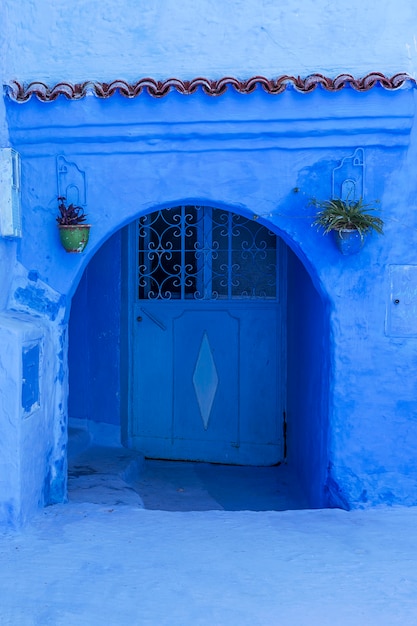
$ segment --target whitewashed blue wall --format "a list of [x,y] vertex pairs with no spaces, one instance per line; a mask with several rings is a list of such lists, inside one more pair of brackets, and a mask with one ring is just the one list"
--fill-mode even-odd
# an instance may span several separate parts
[[191,78],[199,74],[215,78],[230,74],[243,78],[256,74],[271,76],[284,73],[303,75],[318,72],[333,75],[344,72],[362,75],[374,69],[388,74],[404,71],[414,74],[417,64],[416,27],[417,21],[417,4],[412,0],[381,0],[377,2],[360,0],[329,2],[325,0],[288,0],[284,3],[272,0],[150,0],[143,2],[136,0],[76,0],[70,3],[53,0],[3,0],[3,15],[6,31],[4,79],[58,81],[63,79],[77,81],[89,79],[110,80],[116,78],[135,79],[149,75],[160,79],[170,77]]
[[[157,79],[236,76],[243,79],[259,73],[269,78],[284,74],[305,76],[316,71],[332,77],[348,71],[358,78],[373,70],[389,75],[402,71],[414,75],[417,67],[417,5],[413,0],[369,2],[331,3],[324,0],[253,1],[139,0],[79,0],[70,4],[54,0],[4,0],[0,8],[0,78],[5,85],[13,80],[45,82],[124,79],[132,82],[147,75]],[[340,144],[336,130],[329,148],[302,158],[290,179],[283,175],[278,186],[273,183],[278,171],[266,152],[258,155],[263,164],[253,193],[248,194],[250,209],[274,210],[290,192],[304,164],[320,174],[320,158],[335,165],[356,146],[358,127],[362,133],[361,140],[368,148],[369,189],[373,197],[379,197],[387,219],[386,237],[373,243],[347,273],[330,245],[313,236],[311,227],[279,226],[315,260],[317,273],[333,301],[334,368],[332,453],[335,464],[333,479],[345,488],[347,504],[356,505],[367,488],[369,503],[388,501],[413,503],[417,500],[415,450],[417,446],[415,384],[415,338],[384,340],[385,268],[390,264],[415,264],[414,199],[417,195],[413,176],[417,138],[411,112],[414,95],[405,91],[396,98],[383,93],[370,95],[366,102],[385,98],[377,107],[378,116],[393,115],[395,129],[379,130],[374,139],[367,138],[365,100],[355,96],[353,103],[359,123],[345,127],[346,144]],[[66,321],[62,317],[83,268],[82,259],[70,261],[59,248],[53,228],[56,197],[56,153],[77,154],[82,135],[64,148],[58,144],[44,119],[58,115],[55,127],[65,122],[83,128],[83,113],[94,127],[94,108],[103,113],[105,104],[89,97],[81,103],[66,103],[63,97],[56,104],[34,102],[7,108],[14,121],[14,135],[24,154],[24,238],[20,243],[0,238],[0,310],[6,317],[3,336],[17,338],[0,364],[0,387],[15,390],[0,397],[1,472],[0,477],[0,522],[23,523],[37,505],[64,499],[67,376],[66,361]],[[43,345],[42,377],[45,400],[35,417],[22,423],[19,388],[21,346],[28,324],[33,324]],[[241,200],[242,186],[232,181],[243,179],[251,190],[254,169],[248,172],[241,157],[242,177],[215,162],[212,171],[226,180],[224,198],[232,206]],[[165,200],[163,184],[177,184],[178,172],[171,163],[169,180],[153,180],[148,158],[138,171],[148,195],[148,207]],[[305,112],[324,105],[330,118],[335,102],[327,93],[295,97],[299,125]],[[95,227],[89,253],[123,224],[110,210],[106,219]],[[194,107],[211,107],[202,94],[176,102],[173,120],[193,119]],[[90,176],[89,206],[100,206],[102,191],[94,157],[83,157]],[[132,183],[125,187],[124,224],[135,216],[137,191]],[[4,103],[0,98],[0,145],[10,144]],[[338,117],[351,115],[352,105],[349,92],[339,99]],[[361,386],[356,384],[358,370],[367,389],[373,389],[376,373],[379,377],[370,399],[364,399]],[[246,96],[256,114],[265,104],[263,96]],[[348,406],[344,395],[346,378],[353,391],[353,410]],[[144,95],[145,119],[153,119],[154,104]],[[360,364],[355,331],[365,329]],[[135,173],[119,160],[111,172]],[[399,226],[412,235],[410,243],[399,237]],[[275,119],[280,119],[281,101],[271,97],[277,111]],[[392,147],[398,144],[402,161],[393,157]],[[190,180],[201,181],[200,173],[191,168]],[[171,100],[158,101],[171,114]],[[367,260],[371,269],[363,279],[363,262]],[[220,191],[211,189],[206,196],[215,200]],[[38,250],[37,241],[40,231],[47,233]],[[323,177],[321,191],[328,193],[328,179]],[[377,353],[378,369],[367,357]],[[316,128],[310,125],[306,137],[315,136]],[[392,103],[405,107],[404,116]],[[312,139],[307,149],[318,150]],[[291,212],[295,200],[284,205]],[[44,157],[36,145],[43,142]],[[178,167],[187,160],[177,157]],[[356,304],[356,318],[350,310]],[[36,464],[32,443],[36,444]],[[395,396],[401,385],[402,396]]]

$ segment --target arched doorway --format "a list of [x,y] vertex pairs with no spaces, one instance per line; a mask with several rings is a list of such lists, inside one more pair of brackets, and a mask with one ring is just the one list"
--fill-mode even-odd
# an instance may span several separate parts
[[[153,445],[160,434],[155,428],[167,427],[155,449],[145,450],[147,456],[198,459],[201,452],[221,450],[221,462],[239,463],[239,447],[232,446],[245,440],[235,438],[236,429],[227,433],[230,423],[237,424],[235,416],[222,432],[229,436],[226,446],[218,444],[219,423],[211,422],[216,400],[224,399],[219,390],[221,374],[225,369],[230,384],[230,353],[241,349],[227,347],[227,339],[236,335],[235,327],[244,328],[258,352],[246,351],[248,368],[244,390],[255,408],[252,428],[262,430],[266,424],[259,416],[266,391],[275,394],[275,420],[260,446],[262,450],[254,461],[247,457],[240,462],[269,465],[285,458],[299,476],[311,506],[326,506],[325,486],[327,467],[327,404],[329,365],[329,333],[326,307],[303,264],[276,233],[258,222],[209,206],[212,214],[202,211],[201,220],[209,223],[219,219],[245,225],[253,240],[256,232],[267,234],[266,255],[275,255],[276,274],[266,298],[252,298],[245,293],[235,303],[231,297],[195,298],[194,293],[209,293],[208,284],[216,284],[215,269],[206,248],[194,245],[209,229],[200,228],[196,213],[191,220],[190,241],[194,250],[206,255],[206,268],[196,256],[190,261],[189,284],[179,254],[188,255],[187,246],[172,252],[169,271],[161,270],[158,254],[144,263],[145,242],[156,244],[167,213],[154,211],[117,232],[100,248],[87,267],[73,300],[70,322],[69,358],[70,386],[69,416],[86,420],[91,428],[103,432],[103,426],[121,434],[124,445],[140,449],[145,445]],[[260,352],[274,361],[271,377],[259,376],[254,386],[249,379],[252,365]],[[182,290],[183,297],[145,297],[157,293],[152,283]],[[200,364],[210,380],[206,399],[198,398]],[[188,208],[176,205],[170,209],[172,228]],[[160,219],[156,233],[140,235],[139,229]],[[214,432],[216,437],[201,444],[195,435],[197,424],[202,434]],[[186,410],[186,419],[177,438],[175,416]],[[174,406],[178,383],[187,386],[178,408]],[[225,346],[226,367],[218,364],[218,349]],[[231,252],[224,241],[214,248],[230,258]],[[175,438],[181,441],[173,456],[166,453]],[[165,417],[147,421],[145,415],[165,411]],[[173,343],[181,340],[179,355],[174,355]],[[149,366],[152,350],[161,360]],[[239,317],[241,311],[251,311],[247,322]],[[226,336],[216,336],[222,324]],[[237,450],[235,458],[225,457],[231,451]],[[174,328],[178,323],[179,337],[175,338]],[[188,401],[194,402],[192,412],[186,405]],[[275,326],[271,336],[270,324],[273,317]],[[229,406],[239,392],[235,388]],[[141,278],[137,268],[144,265]],[[167,254],[162,245],[159,254]],[[269,446],[272,456],[264,452]],[[189,340],[190,328],[195,335]],[[233,281],[225,283],[228,290]],[[260,320],[254,333],[252,327]],[[180,372],[179,381],[173,374]]]

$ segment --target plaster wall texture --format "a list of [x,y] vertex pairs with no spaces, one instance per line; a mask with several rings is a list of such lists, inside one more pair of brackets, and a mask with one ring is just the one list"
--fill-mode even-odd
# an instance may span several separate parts
[[[66,458],[63,453],[66,439],[66,429],[61,401],[61,388],[58,382],[58,359],[55,349],[58,337],[55,329],[40,318],[16,312],[0,315],[0,341],[2,348],[0,355],[0,460],[0,523],[15,527],[19,527],[28,521],[39,506],[65,500],[66,495]],[[24,367],[24,351],[35,346],[39,349],[38,376],[39,393],[30,407],[24,405],[22,392],[24,376],[29,374]],[[54,453],[58,447],[62,449],[56,459]]]
[[0,310],[4,309],[6,305],[10,287],[10,283],[12,278],[16,263],[16,251],[17,245],[15,241],[0,238],[0,261],[1,265],[0,278]]
[[[1,364],[0,369],[0,432],[1,446],[0,523],[15,527],[19,527],[28,521],[39,506],[65,501],[66,495],[66,461],[68,376],[65,368],[67,331],[63,319],[65,310],[63,297],[38,278],[37,271],[27,271],[14,257],[16,244],[9,249],[10,260],[9,265],[3,265],[1,274],[4,290],[1,301],[3,307],[0,319]],[[37,398],[32,407],[28,407],[25,398],[25,382],[38,388]],[[24,369],[25,353],[36,345],[38,357]]]
[[[348,89],[333,95],[320,90],[308,95],[287,92],[275,98],[258,91],[248,97],[229,93],[216,100],[199,93],[187,99],[175,93],[156,101],[147,95],[131,101],[117,95],[107,102],[90,97],[75,103],[61,98],[53,103],[42,103],[34,99],[24,105],[8,102],[8,119],[11,139],[22,155],[24,230],[19,255],[24,266],[38,271],[38,282],[49,287],[45,314],[66,320],[69,314],[68,303],[88,262],[108,238],[139,215],[162,206],[175,206],[183,202],[223,206],[248,216],[256,214],[263,223],[277,230],[306,268],[294,267],[291,305],[305,334],[299,333],[296,322],[289,326],[290,342],[294,350],[289,405],[293,415],[290,430],[299,458],[299,471],[316,486],[315,503],[323,504],[327,492],[329,503],[347,507],[390,502],[417,503],[417,467],[414,451],[417,444],[415,385],[415,331],[412,305],[404,310],[405,336],[394,336],[385,322],[392,305],[389,265],[413,265],[417,232],[412,204],[415,191],[413,172],[417,142],[412,124],[415,93],[411,88],[392,93],[378,88],[364,95]],[[312,212],[308,198],[330,196],[332,173],[345,157],[350,157],[361,145],[365,160],[364,194],[369,202],[379,198],[387,233],[382,237],[371,237],[358,256],[342,258],[329,237],[324,237],[311,228]],[[59,246],[55,223],[57,184],[57,157],[63,155],[86,175],[86,208],[93,226],[90,245],[84,255],[68,255]],[[94,271],[103,266],[110,272],[112,253],[108,251]],[[39,306],[33,291],[24,291],[32,307]],[[57,464],[64,454],[58,442],[53,450]],[[55,390],[65,406],[65,382]],[[312,338],[316,320],[323,337]],[[99,286],[88,295],[92,302],[101,290]],[[112,280],[117,284],[120,269],[115,270]],[[16,287],[12,287],[12,302],[16,302]],[[300,383],[305,394],[298,398]]]
[[[7,67],[7,30],[6,11],[5,7],[0,7],[0,16],[2,23],[2,27],[0,30],[0,79],[2,84],[7,82],[9,74]],[[3,98],[0,98],[0,146],[4,147],[8,146],[8,137],[6,119],[5,104]]]
[[[390,288],[390,265],[414,265],[417,229],[412,208],[416,192],[413,175],[416,160],[415,95],[409,87],[391,94],[378,87],[364,95],[347,88],[335,95],[326,93],[266,95],[259,90],[247,97],[229,92],[217,100],[199,93],[187,98],[174,93],[157,102],[145,93],[135,102],[117,96],[106,102],[90,97],[78,102],[39,103],[35,98],[23,106],[0,99],[0,144],[13,146],[22,153],[23,238],[19,243],[0,239],[0,303],[4,343],[15,346],[1,355],[4,390],[0,398],[7,438],[16,454],[7,451],[0,502],[17,501],[2,509],[2,522],[19,524],[37,505],[65,499],[65,464],[67,379],[66,352],[69,302],[89,261],[111,235],[143,212],[185,201],[224,206],[248,216],[255,214],[280,234],[307,268],[292,267],[311,295],[307,307],[314,310],[321,329],[330,328],[322,346],[328,360],[317,365],[320,341],[302,342],[294,325],[288,332],[298,356],[293,369],[309,387],[303,402],[297,396],[297,379],[293,377],[289,405],[293,410],[292,430],[301,458],[300,471],[322,490],[324,481],[332,503],[347,507],[386,502],[417,503],[417,465],[414,452],[417,445],[415,367],[417,333],[413,325],[413,298],[405,310],[402,336],[391,332],[389,321],[395,315]],[[25,81],[135,80],[146,75],[160,79],[175,76],[180,78],[293,74],[304,76],[316,71],[332,76],[349,71],[357,77],[374,70],[390,75],[402,70],[415,75],[417,4],[382,0],[377,9],[359,0],[340,5],[310,0],[290,0],[284,10],[274,1],[255,2],[149,2],[83,2],[69,8],[59,3],[5,0],[1,8],[4,27],[0,33],[0,78],[5,85],[14,79]],[[333,168],[362,146],[366,157],[365,195],[368,200],[380,199],[386,225],[384,238],[372,238],[358,257],[342,259],[330,240],[312,231],[308,197],[329,197]],[[59,247],[56,229],[57,159],[62,154],[86,173],[86,206],[91,215],[100,207],[86,254],[69,256]],[[34,325],[42,338],[44,385],[39,419],[21,421],[20,346],[28,326]],[[326,398],[313,397],[315,379],[326,373],[331,364]],[[303,297],[294,295],[292,305],[312,332],[312,321],[300,315]],[[99,399],[102,382],[95,381],[91,391]],[[323,454],[310,455],[310,446],[323,446]],[[22,479],[25,485],[24,502],[18,495]],[[297,432],[308,432],[308,437],[297,441]],[[103,327],[116,312],[102,318]],[[108,277],[116,285],[116,272]]]
[[68,410],[71,418],[86,421],[84,428],[91,431],[92,421],[102,423],[117,425],[120,433],[121,412],[120,405],[120,374],[121,290],[121,239],[120,232],[116,232],[96,253],[87,266],[72,300],[69,327],[69,361],[71,365],[69,375],[69,383],[71,391]]
[[315,288],[302,263],[290,249],[288,253],[287,314],[287,373],[286,380],[287,390],[286,417],[288,462],[296,467],[299,478],[311,506],[318,507],[331,503],[346,508],[349,503],[337,501],[337,494],[328,494],[331,478],[329,471],[330,456],[328,452],[329,440],[328,405],[329,385],[331,381],[329,343],[329,320],[326,305]]
[[[0,265],[2,269],[0,271],[0,312],[4,307],[7,299],[9,282],[13,272],[13,269],[16,258],[16,243],[10,240],[0,239]],[[0,97],[0,147],[9,147],[8,128],[6,118],[6,111],[4,98]],[[2,83],[6,82],[7,77],[6,64],[6,28],[0,28],[0,75]],[[5,11],[0,8],[0,16],[4,16]]]
[[163,0],[141,3],[131,0],[115,3],[111,0],[89,0],[69,6],[52,0],[23,0],[17,3],[12,0],[4,0],[3,14],[6,26],[5,57],[3,79],[31,80],[54,81],[112,80],[119,78],[134,80],[147,75],[161,80],[172,76],[189,79],[201,74],[213,78],[234,75],[243,78],[263,74],[269,77],[279,74],[307,75],[316,71],[331,75],[348,72],[361,76],[370,71],[381,71],[389,74],[404,70],[414,75],[417,59],[416,32],[417,8],[413,0],[402,0],[400,8],[395,0],[382,0],[377,5],[360,1],[330,3],[326,0],[290,0],[283,6],[273,0],[250,2],[246,0],[189,0],[179,3],[174,0]]

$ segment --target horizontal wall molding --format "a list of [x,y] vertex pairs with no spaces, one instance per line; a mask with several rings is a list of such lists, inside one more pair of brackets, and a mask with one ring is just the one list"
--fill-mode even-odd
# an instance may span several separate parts
[[234,122],[222,121],[216,122],[156,124],[145,123],[84,125],[80,128],[76,126],[64,126],[51,125],[47,128],[18,128],[13,134],[15,140],[25,146],[25,156],[38,157],[40,146],[48,146],[46,154],[56,154],[56,146],[76,145],[78,154],[106,154],[105,146],[112,145],[112,153],[206,152],[221,150],[248,151],[286,149],[284,150],[319,149],[337,146],[354,148],[358,145],[394,147],[407,146],[413,118],[406,116],[379,116],[376,111],[374,117],[342,120],[338,118],[333,119],[283,120],[266,120],[262,122]]
[[133,84],[123,80],[115,80],[110,83],[91,81],[73,84],[63,81],[50,86],[42,82],[21,83],[15,80],[6,86],[7,95],[16,102],[27,102],[33,95],[43,102],[54,101],[61,95],[70,100],[79,100],[91,93],[102,99],[109,98],[117,93],[127,98],[135,98],[145,93],[155,98],[166,97],[172,90],[184,95],[191,95],[200,90],[208,96],[220,96],[230,88],[241,94],[249,94],[260,88],[272,95],[278,95],[289,89],[302,93],[310,93],[319,87],[329,92],[337,92],[347,87],[359,92],[366,92],[377,86],[393,91],[408,86],[416,87],[416,80],[406,73],[398,73],[390,77],[378,72],[372,72],[361,78],[355,78],[350,74],[341,74],[332,79],[319,73],[310,75],[304,78],[287,75],[282,75],[274,79],[268,79],[263,76],[254,76],[246,80],[241,80],[231,77],[226,77],[216,80],[199,77],[189,81],[172,78],[162,81],[149,78],[143,78]]

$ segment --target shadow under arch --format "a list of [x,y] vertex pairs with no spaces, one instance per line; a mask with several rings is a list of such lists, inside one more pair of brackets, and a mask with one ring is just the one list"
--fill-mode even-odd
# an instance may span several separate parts
[[98,247],[90,258],[73,297],[69,325],[69,378],[70,382],[69,413],[71,420],[81,420],[103,437],[108,432],[110,438],[123,431],[126,420],[126,408],[123,398],[123,386],[120,363],[126,358],[120,337],[123,331],[124,253],[127,243],[127,232],[130,224],[143,215],[162,209],[186,205],[208,206],[239,214],[250,219],[256,219],[284,241],[286,253],[286,281],[287,285],[285,333],[286,344],[285,373],[285,406],[283,418],[285,433],[285,460],[296,472],[307,496],[309,506],[316,508],[328,506],[325,484],[328,464],[329,411],[330,367],[330,337],[328,309],[325,294],[318,289],[319,282],[312,265],[298,245],[271,220],[255,216],[247,207],[188,200],[166,202],[139,212],[133,219],[127,220]]

